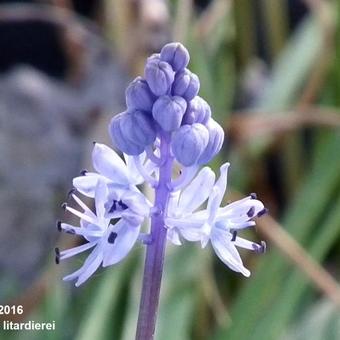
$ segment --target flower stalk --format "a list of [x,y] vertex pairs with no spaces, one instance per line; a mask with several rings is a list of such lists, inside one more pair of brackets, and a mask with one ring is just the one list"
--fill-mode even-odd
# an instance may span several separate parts
[[169,190],[169,185],[171,181],[171,175],[173,159],[170,155],[170,139],[167,134],[161,137],[161,157],[162,165],[160,168],[158,184],[156,190],[155,203],[151,220],[151,243],[147,245],[141,298],[136,335],[136,340],[149,340],[153,339],[155,328],[162,276],[165,250],[167,229],[165,228],[164,219],[166,215],[166,211],[170,193]]

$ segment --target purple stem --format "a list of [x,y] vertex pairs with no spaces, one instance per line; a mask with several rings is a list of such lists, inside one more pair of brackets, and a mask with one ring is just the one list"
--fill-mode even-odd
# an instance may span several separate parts
[[161,151],[161,165],[159,169],[159,181],[155,193],[155,202],[154,206],[156,211],[151,218],[151,234],[152,242],[147,247],[144,271],[142,292],[139,311],[136,335],[136,340],[152,340],[154,336],[157,312],[159,300],[161,281],[163,271],[164,255],[165,251],[167,230],[164,225],[164,218],[169,198],[169,190],[168,185],[171,180],[171,176],[173,159],[170,154],[170,135],[163,135],[161,138],[160,152]]

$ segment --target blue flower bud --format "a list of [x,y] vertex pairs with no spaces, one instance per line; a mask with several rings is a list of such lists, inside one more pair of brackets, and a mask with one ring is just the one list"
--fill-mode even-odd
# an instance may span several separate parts
[[144,147],[153,143],[156,138],[156,133],[154,123],[149,115],[139,110],[127,113],[128,118],[122,123],[121,128],[125,136],[128,140]]
[[183,118],[183,124],[190,124],[197,123],[206,124],[209,119],[210,119],[211,115],[211,110],[209,104],[202,98],[198,96],[195,96],[188,104],[188,106],[185,114]]
[[128,118],[128,114],[126,112],[122,112],[112,118],[109,127],[109,133],[113,143],[120,151],[125,153],[129,155],[138,155],[142,153],[144,149],[144,147],[133,142],[126,138],[125,134],[123,129],[122,131],[122,125],[123,127],[125,122]]
[[184,70],[176,74],[173,86],[172,87],[172,91],[173,95],[176,95],[181,96],[187,100],[188,101],[192,100],[198,93],[199,92],[200,84],[198,76],[187,69],[184,69]]
[[178,71],[182,70],[188,65],[190,58],[189,53],[185,47],[180,43],[176,42],[171,43],[167,44],[161,49],[160,56],[161,60],[168,62],[172,67],[174,71]]
[[185,100],[182,97],[176,96],[173,97],[165,95],[167,96],[162,96],[155,102],[153,106],[152,113],[154,118],[158,123],[162,129],[169,132],[178,129],[181,125],[182,119],[184,114],[186,110],[187,104]]
[[177,130],[173,133],[171,147],[172,145],[172,151],[178,162],[185,166],[190,166],[195,164],[200,156],[203,152],[207,145],[209,140],[209,133],[205,126],[198,123],[190,125],[183,125]]
[[174,80],[175,73],[172,68],[167,62],[160,60],[159,55],[155,54],[147,59],[147,62],[144,70],[145,78],[152,92],[157,96],[165,95],[169,90]]
[[224,132],[222,128],[216,121],[211,118],[210,118],[205,126],[208,129],[209,133],[209,140],[207,145],[203,152],[200,156],[197,162],[197,163],[201,165],[202,164],[208,163],[220,150],[223,144],[224,138]]
[[145,111],[151,111],[155,99],[146,81],[141,77],[137,77],[130,83],[125,92],[126,96],[126,101],[128,109],[137,109]]
[[132,112],[124,112],[114,117],[111,121],[109,129],[111,137],[115,145],[123,152],[130,155],[137,155],[143,152],[146,146],[154,142],[156,135],[152,120],[142,111],[137,110]]

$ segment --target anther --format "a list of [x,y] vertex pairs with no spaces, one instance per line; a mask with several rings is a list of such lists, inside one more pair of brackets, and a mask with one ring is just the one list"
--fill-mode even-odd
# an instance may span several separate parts
[[60,262],[60,252],[59,248],[55,248],[55,260],[56,264],[59,264]]
[[260,244],[261,242],[261,253],[265,253],[267,248],[266,243],[265,241],[261,241]]
[[69,198],[72,194],[76,193],[77,190],[74,188],[72,188],[72,190],[71,188],[67,194],[67,198]]
[[265,241],[261,241],[260,244],[261,245],[254,243],[253,244],[253,248],[256,253],[262,254],[266,252],[266,245]]
[[247,215],[249,218],[253,217],[255,212],[255,207],[253,206],[248,210]]
[[237,235],[237,231],[235,230],[232,231],[232,236],[231,240],[233,243],[236,239]]
[[113,213],[117,208],[116,204],[117,206],[117,200],[113,200],[113,203],[109,211],[111,213]]
[[76,233],[74,229],[70,228],[66,228],[68,229],[65,229],[65,232],[68,234],[74,235]]
[[116,232],[111,232],[108,238],[108,243],[113,244],[115,241],[118,235]]
[[88,170],[84,169],[80,172],[81,177],[82,176],[85,176],[87,174]]
[[257,199],[257,194],[255,193],[251,193],[250,195],[251,199]]
[[61,208],[65,210],[66,210],[67,204],[66,202],[65,202],[61,204]]
[[266,208],[262,209],[259,213],[258,211],[257,217],[260,217],[268,213],[270,211]]
[[62,231],[61,225],[61,221],[59,219],[56,223],[57,230],[60,232]]
[[123,202],[121,201],[123,200],[119,200],[118,203],[119,206],[124,210],[128,209],[128,206]]

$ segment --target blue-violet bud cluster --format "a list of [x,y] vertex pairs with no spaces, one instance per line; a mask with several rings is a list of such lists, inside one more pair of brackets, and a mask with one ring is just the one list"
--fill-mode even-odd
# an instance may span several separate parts
[[[56,261],[58,262],[82,252],[93,249],[81,268],[63,279],[76,281],[77,287],[88,279],[101,265],[105,267],[121,261],[130,251],[137,241],[149,246],[159,239],[160,229],[165,230],[164,237],[174,244],[181,245],[184,241],[199,242],[203,248],[210,242],[216,254],[229,268],[246,276],[250,275],[249,270],[245,268],[236,247],[262,252],[266,249],[264,243],[257,244],[240,237],[239,231],[255,226],[254,219],[266,213],[264,206],[254,194],[221,207],[227,185],[228,163],[222,164],[217,180],[214,172],[207,166],[200,168],[218,154],[223,144],[224,134],[222,127],[213,119],[209,104],[198,95],[200,87],[199,77],[187,68],[190,57],[186,48],[181,43],[168,43],[160,52],[148,58],[144,70],[144,76],[135,78],[126,89],[126,110],[114,116],[109,125],[109,133],[115,148],[123,153],[124,160],[112,149],[100,143],[94,143],[92,158],[94,171],[84,171],[72,181],[74,188],[69,195],[77,205],[78,209],[65,202],[63,208],[80,218],[79,227],[58,221],[57,226],[60,231],[81,236],[84,242],[76,247],[62,251],[56,248]],[[148,184],[155,190],[156,196],[155,202],[150,202],[140,189],[143,183]],[[84,203],[79,194],[94,200],[93,209]],[[151,221],[151,230],[143,230],[147,221]]]

